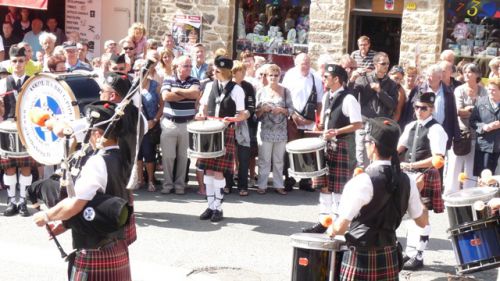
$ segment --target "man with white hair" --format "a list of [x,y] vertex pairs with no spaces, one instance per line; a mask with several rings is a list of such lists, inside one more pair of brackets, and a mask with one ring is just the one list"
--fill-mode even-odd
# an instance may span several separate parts
[[403,113],[400,120],[400,124],[402,128],[415,119],[414,103],[416,96],[420,93],[430,92],[435,93],[436,97],[434,108],[433,116],[442,126],[446,132],[448,137],[447,148],[445,149],[450,149],[453,139],[459,136],[459,129],[456,105],[454,94],[450,90],[443,82],[443,70],[439,64],[434,64],[429,66],[428,66],[424,73],[425,81],[419,86],[413,89],[409,94],[408,101],[403,110]]
[[440,55],[440,60],[443,61],[443,60],[446,61],[450,62],[453,65],[455,62],[455,54],[453,50],[446,49],[448,50],[444,50]]
[[114,55],[118,54],[117,45],[117,43],[113,40],[106,40],[104,44],[104,49],[105,49],[104,53],[110,53],[110,54]]
[[454,67],[453,63],[452,63],[447,60],[441,60],[438,64],[440,65],[443,70],[443,74],[442,81],[449,90],[453,93],[456,88],[462,84],[462,83],[458,81],[452,76]]
[[[311,69],[311,61],[309,55],[305,53],[299,53],[294,60],[295,66],[286,72],[285,76],[282,83],[290,92],[295,110],[295,112],[291,117],[294,122],[297,126],[299,133],[298,138],[304,137],[304,131],[313,130],[315,123],[315,114],[321,112],[321,104],[323,96],[323,92],[322,78]],[[307,190],[311,190],[311,183],[304,179],[302,179],[298,187]],[[285,183],[287,189],[290,190],[293,182],[287,179]]]

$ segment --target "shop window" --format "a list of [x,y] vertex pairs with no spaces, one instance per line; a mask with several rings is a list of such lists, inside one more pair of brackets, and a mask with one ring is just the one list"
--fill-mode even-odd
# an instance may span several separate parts
[[472,61],[479,58],[492,57],[500,55],[500,5],[497,0],[446,0],[446,14],[444,48],[453,50],[459,59],[466,59]]
[[354,7],[354,9],[367,10],[371,10],[372,8],[372,0],[355,0]]
[[240,0],[239,4],[237,28],[237,40],[236,45],[237,51],[250,50],[255,53],[291,55],[300,51],[307,51],[307,40],[309,29],[309,14],[310,0],[270,0],[258,1]]

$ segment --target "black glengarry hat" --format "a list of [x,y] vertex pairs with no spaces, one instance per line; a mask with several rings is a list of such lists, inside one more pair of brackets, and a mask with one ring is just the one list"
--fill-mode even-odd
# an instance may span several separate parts
[[367,120],[366,136],[371,140],[375,142],[377,146],[381,146],[384,147],[390,151],[393,152],[397,151],[397,146],[400,135],[400,128],[398,124],[393,120],[388,118],[380,117],[372,118]]
[[[88,118],[94,118],[94,124],[96,124],[110,119],[113,117],[117,105],[112,102],[99,100],[88,104],[85,108],[85,113]],[[108,124],[104,124],[96,127],[105,130]]]
[[118,54],[114,54],[110,57],[110,61],[114,62],[116,64],[121,64],[126,62],[125,58],[125,54],[117,55]]
[[417,95],[416,100],[416,101],[424,103],[432,104],[433,105],[435,101],[436,95],[432,92],[421,92]]
[[26,51],[24,47],[22,47],[12,46],[9,51],[9,56],[12,57],[25,57],[26,55]]
[[111,72],[105,75],[104,83],[109,86],[115,91],[122,97],[126,96],[131,87],[131,83],[127,75],[120,73],[115,72]]
[[217,56],[214,61],[214,65],[219,68],[227,69],[231,70],[233,66],[233,61],[230,59],[226,57],[222,56]]
[[337,77],[342,81],[340,82],[346,83],[348,79],[348,75],[346,71],[342,66],[335,64],[327,64],[325,68],[325,72]]

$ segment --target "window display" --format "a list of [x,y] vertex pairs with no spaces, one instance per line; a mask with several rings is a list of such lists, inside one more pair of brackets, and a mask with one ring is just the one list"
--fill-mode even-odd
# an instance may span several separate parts
[[255,53],[293,55],[297,50],[303,51],[307,51],[307,37],[309,29],[309,12],[310,0],[276,0],[254,1],[241,0],[238,15],[238,38],[236,44],[237,51],[250,50]]
[[445,44],[445,48],[452,49],[457,56],[473,59],[478,57],[493,56],[498,56],[500,48],[500,5],[497,0],[447,0],[446,5]]

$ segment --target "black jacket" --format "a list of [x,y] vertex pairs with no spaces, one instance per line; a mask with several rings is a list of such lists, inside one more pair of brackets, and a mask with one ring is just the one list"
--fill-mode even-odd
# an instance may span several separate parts
[[[397,84],[386,75],[381,79],[379,80],[374,72],[373,72],[363,76],[359,77],[356,81],[354,85],[353,93],[360,103],[362,116],[368,118],[381,117],[392,118],[394,112],[398,101],[398,91]],[[374,90],[371,89],[370,83],[375,82],[381,83],[380,84],[381,91],[377,94]]]

